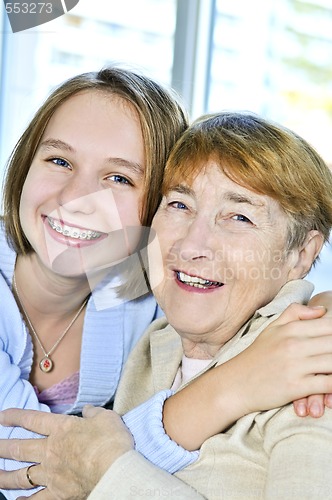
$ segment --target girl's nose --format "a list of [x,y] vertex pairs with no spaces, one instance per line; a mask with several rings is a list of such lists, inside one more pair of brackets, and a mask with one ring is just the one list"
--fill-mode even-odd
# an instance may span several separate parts
[[74,192],[77,196],[79,194],[78,190],[69,190],[61,194],[58,201],[59,205],[54,214],[48,214],[52,217],[59,218],[70,223],[76,222],[106,233],[123,229],[123,225],[118,207],[116,198],[111,188],[105,189],[101,189],[95,185],[96,190],[73,198]]
[[60,206],[64,208],[67,211],[72,213],[79,212],[86,214],[90,214],[94,212],[98,199],[99,191],[99,187],[92,182],[91,180],[74,178],[67,183],[60,192],[58,200]]

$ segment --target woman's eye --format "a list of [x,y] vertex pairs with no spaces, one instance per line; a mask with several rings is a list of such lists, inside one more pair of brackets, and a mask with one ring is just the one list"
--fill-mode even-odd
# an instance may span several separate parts
[[242,222],[251,223],[251,220],[245,216],[241,214],[237,214],[233,216],[232,219],[235,220]]
[[51,158],[50,161],[55,164],[62,167],[69,168],[70,168],[70,164],[65,160],[61,158]]
[[132,185],[132,183],[125,177],[121,175],[117,174],[107,177],[109,179],[114,182],[120,184],[125,184]]
[[187,208],[187,207],[184,203],[177,201],[172,201],[174,202],[170,202],[169,205],[170,206],[176,209],[181,210],[186,210]]

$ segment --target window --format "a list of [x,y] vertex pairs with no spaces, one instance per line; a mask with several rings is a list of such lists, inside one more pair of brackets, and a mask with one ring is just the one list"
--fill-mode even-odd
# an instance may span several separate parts
[[[0,106],[0,178],[6,160],[21,132],[38,106],[53,87],[68,77],[81,72],[95,70],[110,62],[117,62],[140,68],[163,83],[170,84],[180,93],[193,118],[207,112],[214,112],[225,108],[244,109],[257,112],[292,128],[312,143],[324,158],[332,165],[332,150],[330,144],[332,133],[332,0],[123,0],[119,2],[80,0],[79,4],[67,14],[45,25],[12,35],[2,2],[0,2],[0,21],[3,25],[3,35],[0,42],[1,85]],[[325,274],[331,280],[330,263]],[[319,264],[315,276],[319,273]]]
[[3,11],[3,67],[1,75],[0,118],[1,123],[0,146],[0,175],[9,154],[22,131],[38,107],[52,88],[69,77],[82,72],[97,70],[108,63],[115,62],[140,69],[163,83],[171,84],[176,13],[176,0],[122,0],[118,2],[100,0],[96,3],[86,0],[80,0],[77,6],[64,16],[36,28],[13,34]]
[[55,85],[76,73],[93,70],[113,61],[139,68],[164,83],[171,84],[180,92],[194,119],[202,113],[228,108],[248,109],[265,115],[293,128],[315,145],[328,162],[332,162],[332,154],[329,142],[332,130],[332,33],[330,29],[332,18],[332,6],[328,0],[222,0],[126,0],[120,2],[98,1],[98,11],[90,0],[80,0],[77,6],[67,14],[45,25],[13,35],[3,11],[4,25],[0,58],[2,57],[0,118],[1,124],[0,146],[2,166],[21,130],[30,118],[33,111]]
[[332,165],[332,151],[329,143],[332,132],[332,71],[330,62],[332,58],[332,4],[326,0],[253,0],[249,3],[245,0],[217,0],[216,5],[212,51],[212,59],[208,93],[208,111],[215,111],[225,108],[248,109],[264,115],[292,128],[312,143],[324,158]]

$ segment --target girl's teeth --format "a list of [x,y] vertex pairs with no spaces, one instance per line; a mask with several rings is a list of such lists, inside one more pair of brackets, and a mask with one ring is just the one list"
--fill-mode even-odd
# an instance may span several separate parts
[[102,233],[96,231],[90,230],[81,230],[78,228],[59,224],[59,222],[55,222],[55,220],[50,217],[46,217],[51,228],[59,233],[69,237],[77,239],[86,240],[96,239],[100,237]]

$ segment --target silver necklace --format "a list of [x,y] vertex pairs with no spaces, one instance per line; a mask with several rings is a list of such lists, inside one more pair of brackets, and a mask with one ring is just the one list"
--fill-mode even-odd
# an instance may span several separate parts
[[73,318],[68,325],[59,338],[47,353],[44,348],[36,331],[32,324],[28,315],[24,307],[18,291],[16,282],[15,273],[14,271],[13,278],[13,283],[16,294],[20,305],[31,331],[39,345],[44,355],[43,359],[39,363],[40,370],[46,373],[50,372],[54,367],[54,363],[50,356],[54,351],[65,336],[78,317],[85,306],[89,298],[86,298]]

